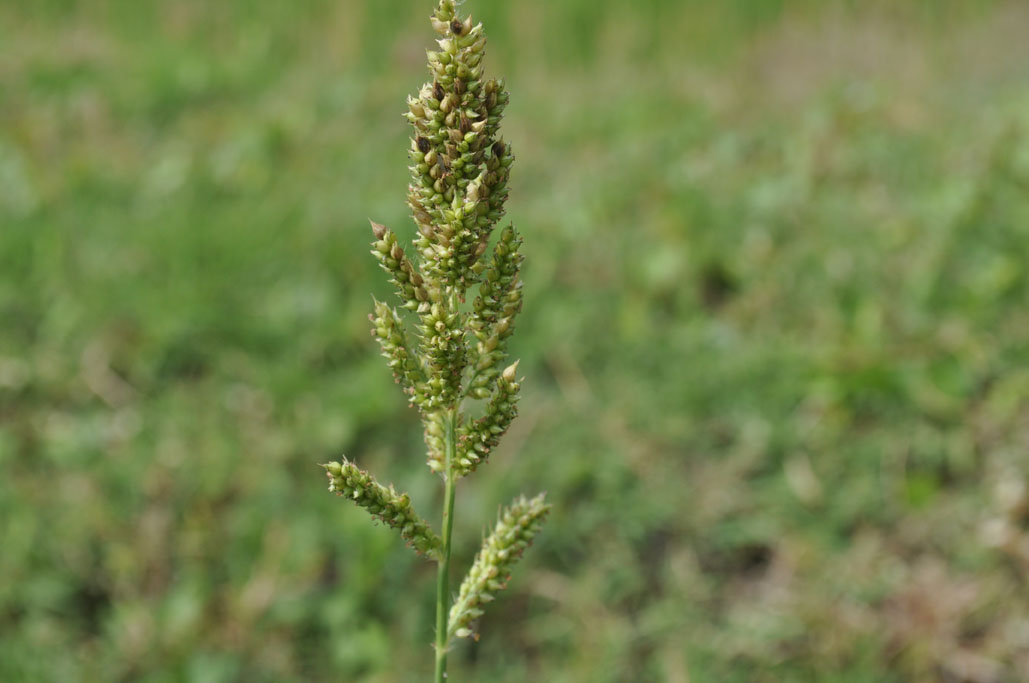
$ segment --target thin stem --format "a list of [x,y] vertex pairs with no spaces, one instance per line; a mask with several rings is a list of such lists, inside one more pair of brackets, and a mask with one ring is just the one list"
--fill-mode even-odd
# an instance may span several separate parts
[[445,491],[442,524],[443,533],[438,568],[437,593],[435,683],[443,683],[446,678],[446,668],[448,641],[448,617],[450,597],[449,586],[449,569],[455,493],[455,481],[452,464],[456,458],[456,431],[457,409],[452,409],[447,416],[445,427]]

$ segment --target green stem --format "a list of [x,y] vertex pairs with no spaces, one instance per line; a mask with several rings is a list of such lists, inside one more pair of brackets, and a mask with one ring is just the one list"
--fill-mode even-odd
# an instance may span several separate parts
[[455,493],[455,483],[452,464],[456,458],[456,429],[457,411],[453,408],[447,417],[445,428],[445,491],[442,523],[443,535],[438,568],[437,589],[435,683],[443,683],[446,678],[446,667],[448,640],[448,616],[450,596],[449,587],[449,569]]

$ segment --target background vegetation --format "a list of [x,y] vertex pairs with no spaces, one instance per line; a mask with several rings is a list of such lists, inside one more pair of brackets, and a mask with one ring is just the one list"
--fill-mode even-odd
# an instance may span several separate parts
[[[1029,681],[1029,538],[1025,489],[1029,442],[1029,13],[1025,2],[912,2],[476,0],[468,5],[491,35],[488,69],[507,77],[512,96],[505,129],[518,154],[509,215],[526,235],[526,305],[514,346],[526,375],[522,415],[490,467],[464,487],[457,521],[458,561],[468,561],[498,500],[541,488],[557,506],[547,528],[482,626],[483,639],[452,657],[456,682],[963,681],[975,683]],[[429,674],[434,568],[328,492],[317,464],[344,453],[412,493],[426,515],[438,510],[436,482],[423,464],[420,432],[367,333],[370,292],[388,294],[368,250],[368,216],[407,232],[404,97],[423,81],[429,0],[225,0],[3,0],[0,4],[0,681],[419,681]]]

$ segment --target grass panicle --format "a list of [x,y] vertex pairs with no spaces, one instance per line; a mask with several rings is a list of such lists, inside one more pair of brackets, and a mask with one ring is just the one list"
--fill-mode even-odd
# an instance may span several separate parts
[[[333,489],[393,527],[419,552],[437,561],[436,682],[446,678],[446,656],[454,638],[472,634],[471,624],[482,616],[484,606],[505,585],[513,565],[537,533],[549,508],[541,495],[531,499],[520,498],[504,512],[463,583],[457,602],[450,606],[450,561],[456,481],[484,463],[515,417],[520,385],[517,376],[518,362],[508,363],[507,342],[513,333],[515,317],[522,310],[520,237],[512,225],[505,226],[496,240],[492,239],[508,196],[507,183],[514,158],[510,145],[497,136],[508,97],[502,82],[485,76],[482,64],[485,42],[482,26],[458,14],[454,0],[441,0],[430,22],[439,35],[438,50],[427,53],[431,78],[408,103],[407,119],[413,127],[410,152],[411,176],[407,199],[416,227],[412,250],[406,250],[395,232],[372,220],[372,252],[396,289],[398,308],[375,300],[371,329],[394,376],[422,417],[429,468],[444,478],[442,533],[438,535],[414,513],[409,497],[377,483],[347,460],[325,465]],[[465,404],[485,400],[477,415],[465,414]],[[475,286],[479,293],[468,303],[468,291]]]

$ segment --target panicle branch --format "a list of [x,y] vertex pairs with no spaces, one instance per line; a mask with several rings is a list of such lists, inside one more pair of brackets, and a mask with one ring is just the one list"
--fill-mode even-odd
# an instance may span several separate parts
[[514,333],[514,318],[522,309],[522,284],[520,278],[520,269],[524,258],[519,252],[522,240],[512,225],[503,230],[494,250],[479,287],[479,296],[473,301],[473,311],[468,318],[468,327],[478,342],[471,354],[472,373],[468,383],[467,395],[476,398],[487,398],[490,394],[489,387],[500,372],[499,365],[507,356],[507,339]]
[[[403,307],[408,310],[423,312],[428,309],[429,292],[426,288],[424,279],[416,270],[406,255],[393,232],[383,225],[370,220],[376,240],[372,243],[373,249],[371,253],[379,260],[381,266],[391,277],[390,282],[397,287],[397,293],[402,302]],[[437,300],[439,293],[435,292]]]
[[415,513],[408,494],[397,493],[392,486],[386,487],[376,482],[370,474],[361,470],[344,458],[341,462],[330,462],[323,466],[330,481],[329,490],[350,499],[375,517],[399,531],[404,539],[419,553],[433,559],[438,559],[441,541],[428,524]]
[[480,418],[459,428],[458,457],[454,470],[458,476],[462,477],[472,472],[485,460],[504,434],[517,414],[517,403],[519,396],[520,385],[516,380],[517,362],[504,370],[497,380],[484,415]]
[[538,532],[551,507],[544,502],[544,493],[532,499],[520,497],[504,511],[493,532],[485,541],[462,585],[449,614],[448,640],[454,636],[465,637],[475,635],[472,623],[483,614],[483,606],[494,599],[494,594],[506,587],[513,566]]
[[418,358],[412,351],[403,323],[396,311],[382,302],[374,301],[374,313],[368,316],[373,325],[372,334],[379,341],[382,352],[394,374],[395,381],[401,384],[411,403],[423,409],[431,403],[427,383],[426,375]]

